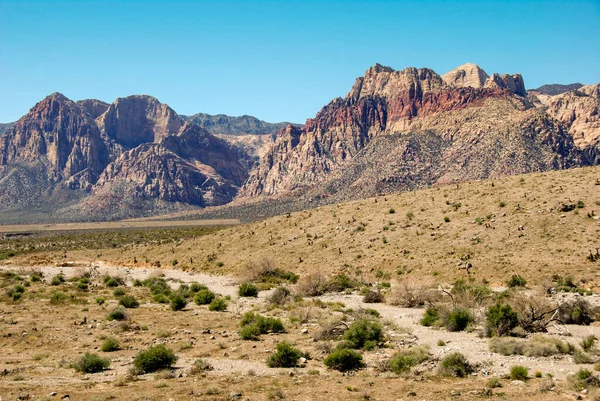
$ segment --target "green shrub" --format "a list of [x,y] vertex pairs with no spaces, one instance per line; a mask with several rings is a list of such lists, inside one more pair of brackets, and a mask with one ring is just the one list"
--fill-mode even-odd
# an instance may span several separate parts
[[25,290],[24,286],[20,284],[17,284],[10,288],[6,291],[6,295],[14,301],[16,301],[20,300]]
[[134,296],[130,295],[125,295],[119,298],[119,305],[123,306],[126,308],[135,308],[139,307],[139,303],[135,298]]
[[504,338],[491,338],[489,345],[490,351],[506,355],[524,355],[530,357],[543,357],[564,354],[570,354],[574,352],[573,345],[555,338],[537,335],[525,340],[521,339],[502,337]]
[[574,363],[579,364],[590,364],[594,362],[592,358],[589,355],[582,351],[578,349],[576,349],[573,353],[573,357]]
[[49,283],[53,286],[57,286],[62,284],[65,282],[65,278],[64,274],[60,273],[56,275],[51,279],[51,283]]
[[286,332],[280,319],[262,316],[254,312],[248,312],[243,315],[240,325],[241,328],[239,334],[243,340],[258,340],[260,334],[265,334],[269,332],[278,333]]
[[487,381],[486,386],[491,389],[495,388],[499,388],[502,387],[502,383],[501,383],[500,379],[496,378],[491,378]]
[[474,320],[473,316],[469,310],[464,308],[455,308],[448,314],[445,320],[445,325],[448,331],[452,332],[465,330]]
[[60,292],[55,292],[51,295],[50,300],[50,304],[55,305],[60,305],[65,304],[70,298],[66,293],[58,291]]
[[465,377],[470,374],[473,370],[472,366],[470,365],[464,355],[458,352],[456,352],[446,356],[441,360],[439,368],[439,373],[443,376],[448,376]]
[[170,303],[170,300],[168,296],[164,294],[154,294],[152,297],[152,299],[156,302],[160,304],[166,304]]
[[41,282],[43,278],[43,273],[41,272],[32,272],[30,276],[30,281],[33,282]]
[[343,372],[355,370],[359,369],[364,367],[363,359],[361,354],[353,350],[345,348],[340,349],[336,349],[327,356],[324,361],[325,366],[329,368],[337,370]]
[[581,344],[580,344],[584,351],[588,352],[594,348],[597,340],[595,336],[593,335],[589,335],[591,336],[588,336],[582,340]]
[[170,301],[170,308],[174,311],[179,311],[183,309],[187,304],[187,300],[181,295],[177,294],[173,296],[172,297]]
[[99,306],[100,304],[100,306],[104,304],[106,300],[105,299],[104,297],[97,297],[95,301]]
[[225,311],[227,307],[227,302],[222,298],[216,298],[211,301],[211,302],[208,309],[211,311]]
[[447,223],[451,221],[450,217],[446,216],[444,216],[444,222],[445,222]]
[[421,346],[417,346],[405,351],[396,353],[389,361],[389,369],[398,374],[402,374],[408,372],[412,367],[417,365],[423,362],[428,359],[429,355],[428,348]]
[[86,279],[82,279],[78,281],[77,285],[77,289],[81,291],[87,291],[89,288],[89,281],[86,277]]
[[208,290],[208,287],[207,287],[196,282],[192,282],[189,287],[189,290],[190,294],[195,294],[202,290]]
[[359,319],[350,325],[348,329],[344,333],[343,338],[350,344],[352,348],[357,349],[363,348],[367,342],[374,342],[376,343],[382,340],[383,334],[382,326],[377,322],[371,319]]
[[121,348],[119,343],[118,340],[113,337],[109,337],[104,340],[101,346],[101,351],[106,352],[112,352],[120,350]]
[[258,295],[258,291],[257,287],[253,284],[249,282],[243,282],[239,287],[238,291],[238,295],[242,297],[255,297]]
[[358,283],[345,274],[338,274],[331,277],[331,278],[326,285],[327,291],[336,292],[341,292],[347,289],[352,289],[357,287]]
[[76,360],[71,366],[77,371],[85,373],[95,373],[100,372],[106,369],[110,364],[110,360],[102,358],[95,354],[86,353]]
[[522,276],[518,275],[512,275],[512,276],[507,282],[507,286],[510,288],[521,287],[525,287],[527,283],[527,281]]
[[429,307],[425,312],[422,319],[420,320],[421,325],[429,327],[435,325],[440,319],[440,317],[438,309],[434,307]]
[[125,290],[121,288],[115,288],[117,289],[113,290],[113,296],[117,297],[124,296],[125,294]]
[[595,320],[596,311],[594,309],[586,300],[580,298],[561,305],[558,312],[558,318],[562,324],[567,324],[588,325]]
[[284,342],[277,344],[277,351],[267,359],[267,366],[274,368],[288,368],[296,366],[298,361],[301,356],[301,352],[290,344]]
[[289,289],[285,287],[277,287],[269,298],[268,300],[270,304],[280,306],[286,304],[291,297],[291,294]]
[[109,312],[109,313],[106,319],[110,321],[115,320],[122,321],[127,319],[127,315],[124,309],[120,308],[116,308]]
[[528,376],[528,368],[518,365],[516,365],[511,367],[510,372],[510,379],[513,380],[519,380],[523,381],[527,380]]
[[499,304],[489,307],[486,317],[486,325],[488,336],[503,336],[507,334],[518,325],[518,314],[512,309],[510,305],[502,305]]
[[205,305],[209,304],[214,300],[216,295],[211,291],[207,289],[200,289],[196,294],[194,298],[194,302],[199,305]]
[[581,368],[578,372],[568,377],[568,381],[575,391],[580,391],[590,388],[595,388],[600,387],[600,379],[591,372],[590,370]]
[[136,371],[140,373],[150,373],[161,369],[165,369],[170,367],[177,361],[177,357],[172,350],[168,349],[162,344],[160,344],[139,352],[134,359],[133,364]]
[[108,288],[117,287],[121,285],[124,285],[124,281],[123,279],[119,277],[115,277],[107,275],[103,277],[103,282]]

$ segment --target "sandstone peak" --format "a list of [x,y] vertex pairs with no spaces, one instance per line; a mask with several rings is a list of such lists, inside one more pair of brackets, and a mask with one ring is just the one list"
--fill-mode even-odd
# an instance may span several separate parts
[[448,72],[442,76],[443,81],[450,86],[461,87],[467,87],[482,88],[489,76],[486,72],[477,65],[472,63],[466,63]]

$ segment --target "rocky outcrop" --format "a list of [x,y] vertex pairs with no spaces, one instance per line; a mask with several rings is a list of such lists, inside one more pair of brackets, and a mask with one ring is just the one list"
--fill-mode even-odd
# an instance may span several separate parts
[[95,181],[110,159],[107,148],[93,119],[76,104],[61,94],[55,93],[46,98],[31,109],[29,113],[18,121],[0,140],[0,165],[29,164],[42,164],[45,168],[48,178],[52,183],[67,179],[71,188],[89,188]]
[[600,84],[595,84],[581,87],[572,91],[543,99],[543,101],[547,107],[547,112],[554,118],[564,124],[568,131],[573,137],[575,144],[583,151],[586,162],[593,165],[600,164]]
[[483,88],[486,81],[490,76],[476,64],[467,63],[441,76],[443,81],[450,86],[459,87],[464,87]]
[[[92,200],[101,198],[103,203],[125,202],[132,198],[147,200],[157,199],[166,202],[177,202],[199,206],[218,205],[231,201],[248,176],[247,167],[239,161],[239,150],[233,148],[225,141],[215,137],[195,124],[186,122],[170,108],[150,96],[133,96],[118,99],[110,105],[97,100],[84,100],[76,103],[56,92],[38,103],[5,134],[0,137],[0,210],[15,207],[27,207],[46,204],[59,209],[65,205],[58,202],[86,197],[80,209],[88,205],[99,206]],[[64,190],[79,191],[78,195],[65,195]],[[71,213],[86,212],[71,206]],[[120,210],[121,217],[127,216],[127,211]],[[105,218],[112,216],[108,208]],[[51,193],[61,194],[54,198]]]
[[120,144],[127,150],[148,142],[156,142],[169,135],[175,134],[180,130],[184,123],[183,119],[176,114],[168,105],[160,103],[157,99],[150,96],[140,95],[136,95],[123,98],[119,98],[109,106],[105,113],[98,117],[98,126],[108,138]]
[[410,68],[398,71],[377,64],[367,70],[364,77],[359,77],[346,97],[335,99],[301,128],[290,126],[279,132],[274,145],[251,174],[239,195],[240,201],[262,198],[281,198],[306,195],[312,199],[325,197],[339,200],[376,194],[382,191],[405,190],[424,185],[576,166],[581,163],[581,156],[567,132],[548,115],[536,108],[527,99],[521,75],[494,74],[490,77],[476,66],[469,64],[441,77],[432,70]]

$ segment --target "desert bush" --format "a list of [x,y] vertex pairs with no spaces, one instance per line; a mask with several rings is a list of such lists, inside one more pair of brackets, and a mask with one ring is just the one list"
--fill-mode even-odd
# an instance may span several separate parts
[[465,330],[474,320],[472,313],[468,309],[462,308],[455,308],[448,313],[444,320],[444,324],[448,331],[452,332]]
[[107,316],[107,320],[111,321],[115,320],[120,321],[126,320],[127,319],[127,315],[124,309],[123,309],[119,307],[112,310]]
[[212,370],[213,368],[206,360],[202,359],[197,359],[193,364],[191,368],[190,369],[190,373],[191,375],[195,375],[203,372]]
[[265,334],[270,332],[277,333],[282,333],[286,331],[280,319],[262,316],[254,312],[248,312],[243,315],[240,325],[241,328],[239,333],[241,338],[244,340],[258,340],[260,334]]
[[381,325],[377,322],[371,319],[359,319],[351,324],[348,329],[344,333],[343,338],[350,344],[351,348],[358,349],[366,347],[369,348],[374,348],[373,344],[375,345],[383,339],[383,330]]
[[574,363],[579,364],[590,364],[594,362],[592,358],[587,354],[579,349],[575,349],[573,353],[573,359]]
[[336,349],[327,356],[323,362],[329,368],[337,370],[343,372],[355,370],[359,369],[364,367],[363,359],[361,354],[353,350],[349,349]]
[[596,388],[600,387],[600,379],[591,372],[590,370],[582,368],[574,374],[569,376],[567,379],[568,382],[573,389],[577,391],[581,391],[585,389]]
[[124,295],[119,298],[119,305],[120,305],[126,308],[135,308],[139,307],[139,302],[136,300],[134,296],[130,295]]
[[514,311],[518,313],[519,325],[527,332],[545,332],[549,323],[553,320],[553,317],[558,307],[549,301],[545,296],[538,294],[530,294],[516,293],[511,296],[509,302]]
[[528,376],[528,368],[525,367],[520,365],[515,365],[510,368],[510,379],[513,380],[519,380],[523,381],[527,380]]
[[53,293],[50,298],[50,304],[55,305],[61,305],[66,303],[70,298],[66,293],[58,291]]
[[183,309],[184,309],[187,304],[187,302],[186,298],[179,294],[176,294],[171,297],[170,302],[170,308],[174,311],[179,311]]
[[125,284],[123,278],[114,276],[107,275],[103,277],[103,283],[109,288],[121,286]]
[[95,300],[96,303],[101,306],[106,302],[106,299],[103,297],[97,297]]
[[421,325],[429,327],[432,326],[436,325],[440,320],[440,314],[437,308],[433,307],[428,307],[424,313],[423,317],[420,321]]
[[510,288],[521,287],[525,287],[527,283],[527,282],[522,276],[518,275],[512,275],[510,279],[507,282],[507,286]]
[[566,324],[588,325],[594,321],[597,313],[595,309],[586,300],[579,298],[572,301],[561,304],[558,309],[558,319],[561,323]]
[[535,335],[529,339],[504,338],[492,338],[489,343],[489,347],[490,351],[506,355],[524,355],[530,357],[535,357],[574,353],[574,349],[572,345],[564,341],[549,337],[539,335]]
[[73,362],[72,367],[77,371],[85,373],[95,373],[100,372],[106,369],[110,364],[110,360],[102,358],[95,354],[85,353],[85,354]]
[[196,282],[192,282],[189,286],[189,293],[191,294],[195,294],[202,290],[208,290],[208,287],[205,286]]
[[297,274],[279,268],[272,259],[264,259],[258,262],[248,262],[244,268],[246,280],[252,282],[270,284],[272,285],[281,284],[285,282],[296,283],[299,277]]
[[13,301],[17,301],[21,299],[22,295],[25,291],[25,287],[20,284],[18,284],[6,290],[6,295]]
[[113,337],[109,337],[104,340],[101,346],[101,351],[106,352],[112,352],[117,351],[121,349],[120,344],[117,339]]
[[590,335],[583,339],[580,344],[583,350],[587,352],[588,352],[594,349],[597,339],[594,335]]
[[388,361],[389,369],[397,374],[407,373],[412,367],[417,365],[423,362],[428,359],[429,355],[429,351],[427,347],[421,346],[415,346],[406,351],[398,352]]
[[489,307],[486,317],[486,327],[488,336],[502,336],[506,335],[514,328],[518,325],[518,314],[511,309],[510,305],[504,305],[496,304],[496,305]]
[[167,348],[162,344],[160,344],[141,351],[135,356],[133,363],[135,370],[140,373],[150,373],[161,369],[165,369],[171,367],[176,362],[177,358],[173,351]]
[[267,366],[274,368],[288,368],[296,366],[297,363],[301,356],[301,352],[290,344],[288,343],[282,342],[277,344],[276,353],[272,354],[267,360]]
[[384,298],[380,291],[376,291],[370,290],[365,294],[363,298],[363,302],[368,303],[380,303],[384,302]]
[[345,274],[336,274],[330,278],[326,286],[328,292],[342,292],[348,289],[352,289],[358,287],[359,283]]
[[211,301],[211,302],[208,309],[211,311],[225,311],[227,307],[227,303],[225,299],[221,298],[216,298]]
[[41,282],[43,279],[43,273],[40,271],[35,271],[30,274],[30,281],[33,282]]
[[486,386],[491,389],[495,388],[499,388],[502,387],[502,383],[501,383],[500,379],[496,378],[491,378],[487,381]]
[[257,297],[258,293],[258,290],[256,286],[250,282],[245,282],[241,284],[240,285],[238,289],[238,295],[241,297]]
[[215,299],[216,295],[211,291],[207,289],[201,289],[195,294],[194,301],[197,305],[205,305],[209,304]]
[[323,294],[327,291],[327,281],[325,277],[320,273],[314,273],[303,277],[299,282],[297,288],[298,293],[303,296],[313,297],[314,296],[319,296]]
[[460,279],[455,282],[449,294],[451,296],[452,302],[455,308],[473,308],[481,306],[493,293],[489,286],[485,284],[479,284],[472,280],[464,280]]
[[441,360],[439,368],[439,373],[443,376],[448,376],[465,377],[471,373],[472,373],[473,369],[467,360],[464,355],[458,352],[453,353],[448,355]]
[[113,290],[113,296],[117,297],[124,296],[125,294],[125,290],[121,288],[115,288],[117,289]]
[[59,273],[52,278],[50,284],[53,286],[57,286],[62,284],[65,282],[65,278],[64,274],[60,273]]
[[417,307],[432,303],[436,295],[436,291],[431,283],[424,283],[411,279],[406,279],[394,284],[391,294],[386,297],[389,304],[402,307],[411,308]]
[[277,287],[268,299],[268,300],[271,305],[275,305],[280,306],[286,304],[289,300],[291,296],[290,290],[288,288],[284,287]]

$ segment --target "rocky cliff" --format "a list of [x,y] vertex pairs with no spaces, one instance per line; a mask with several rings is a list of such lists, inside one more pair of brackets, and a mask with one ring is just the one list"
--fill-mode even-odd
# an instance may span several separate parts
[[[57,92],[38,103],[0,138],[0,210],[19,208],[43,207],[53,210],[66,206],[56,203],[65,199],[65,190],[77,191],[71,198],[78,200],[85,198],[79,207],[70,204],[70,213],[89,214],[86,208],[103,202],[109,204],[135,197],[142,201],[157,199],[166,202],[177,202],[199,206],[218,205],[231,201],[248,176],[247,167],[240,162],[239,151],[223,140],[215,137],[197,125],[186,121],[166,105],[149,96],[133,96],[118,99],[110,105],[97,100],[72,101]],[[106,217],[111,217],[110,210],[106,210]],[[136,210],[132,214],[145,211]],[[122,209],[120,214],[127,215]]]
[[279,132],[273,146],[250,176],[239,195],[240,202],[277,198],[305,196],[313,200],[327,198],[334,201],[400,190],[408,190],[427,185],[578,166],[585,162],[568,129],[562,122],[528,99],[523,79],[519,74],[488,74],[474,64],[466,64],[442,76],[429,69],[409,68],[399,71],[376,64],[358,78],[348,94],[331,102],[301,128],[289,126]]

